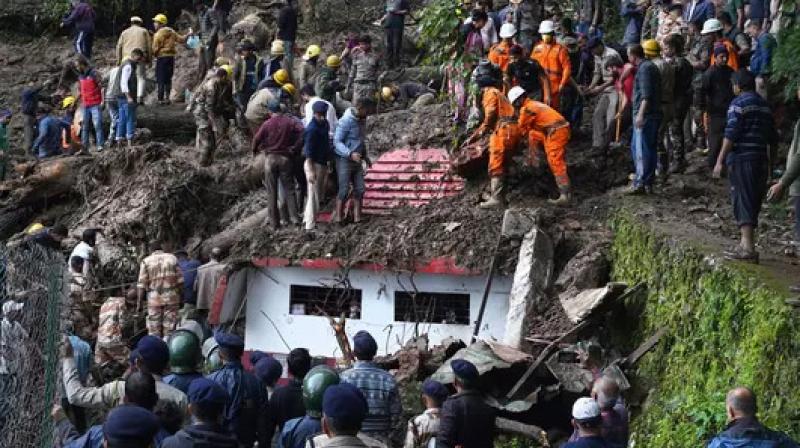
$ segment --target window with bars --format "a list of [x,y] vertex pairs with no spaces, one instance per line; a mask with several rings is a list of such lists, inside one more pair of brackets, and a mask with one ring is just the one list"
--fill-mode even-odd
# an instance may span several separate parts
[[423,292],[416,292],[396,291],[395,295],[394,310],[394,320],[398,322],[415,322],[468,325],[470,324],[470,294]]
[[343,315],[350,319],[361,319],[362,290],[358,289],[339,288],[299,285],[290,285],[290,315],[305,315],[339,317]]

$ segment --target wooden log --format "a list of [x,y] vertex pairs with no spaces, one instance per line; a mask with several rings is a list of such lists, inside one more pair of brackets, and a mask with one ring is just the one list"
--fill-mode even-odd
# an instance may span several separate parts
[[233,246],[240,239],[244,232],[257,228],[264,227],[268,217],[268,210],[264,209],[254,214],[223,231],[207,239],[202,246],[202,254],[209,254],[212,248],[217,247],[226,250]]
[[137,127],[150,129],[153,141],[166,142],[170,141],[184,144],[193,142],[196,134],[196,127],[193,115],[185,110],[185,104],[173,104],[168,106],[140,106],[137,110]]
[[72,156],[50,158],[34,164],[28,163],[21,164],[18,172],[22,172],[26,175],[21,178],[0,182],[0,208],[7,207],[23,207],[27,206],[40,207],[49,199],[60,196],[71,191],[77,182],[80,168],[91,161],[92,157],[81,157]]
[[622,367],[629,369],[633,367],[644,355],[655,347],[666,332],[667,328],[663,326],[625,358],[621,363]]
[[549,443],[546,432],[541,428],[535,425],[526,424],[502,417],[497,417],[495,421],[495,427],[500,432],[508,433],[537,440],[542,446],[548,447]]

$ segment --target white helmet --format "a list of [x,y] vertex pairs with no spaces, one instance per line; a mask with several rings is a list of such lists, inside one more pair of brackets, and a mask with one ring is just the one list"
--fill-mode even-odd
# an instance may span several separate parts
[[718,19],[713,18],[705,21],[702,29],[701,34],[704,35],[716,32],[723,30],[723,27],[721,23]]
[[522,87],[518,86],[514,86],[510,91],[509,90],[508,97],[511,103],[513,103],[522,96],[525,95],[525,91]]
[[554,31],[554,22],[549,20],[541,21],[538,32],[541,34],[546,34],[553,33]]
[[499,34],[500,38],[511,38],[517,33],[517,29],[516,28],[513,24],[509,23],[504,23],[501,27]]

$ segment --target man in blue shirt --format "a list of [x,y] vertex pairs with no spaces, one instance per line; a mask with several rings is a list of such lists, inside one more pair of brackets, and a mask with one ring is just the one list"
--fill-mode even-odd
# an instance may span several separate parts
[[632,156],[636,169],[636,175],[629,193],[634,194],[651,193],[655,177],[655,172],[657,161],[657,137],[661,119],[661,77],[658,68],[650,59],[658,57],[660,48],[655,40],[651,39],[644,42],[645,48],[639,45],[634,45],[628,48],[629,61],[637,67],[633,92],[633,108],[634,128],[631,148]]
[[367,399],[369,410],[361,431],[371,436],[388,440],[392,429],[396,428],[402,415],[402,406],[396,381],[393,375],[377,366],[373,361],[377,351],[377,343],[368,332],[361,330],[353,338],[353,351],[356,361],[353,367],[341,373],[341,383],[348,383],[359,388]]
[[[709,0],[692,0],[684,6],[683,18],[685,23],[694,22],[704,23],[707,20],[716,18],[715,7],[713,3]],[[768,1],[770,0],[763,0]]]
[[621,16],[626,20],[626,24],[622,43],[626,46],[636,44],[641,41],[641,32],[644,18],[644,14],[646,7],[635,0],[626,0],[622,7]]
[[364,172],[362,161],[370,165],[366,145],[366,131],[365,124],[367,116],[375,109],[375,101],[370,98],[359,98],[355,106],[347,110],[338,124],[334,138],[334,147],[336,155],[336,169],[338,177],[338,193],[336,203],[335,222],[342,223],[344,211],[344,204],[350,190],[351,180],[353,187],[353,222],[357,223],[361,221],[361,203],[365,191]]
[[[303,154],[305,158],[304,168],[307,184],[307,195],[304,216],[305,231],[313,231],[316,224],[316,215],[320,208],[320,204],[324,199],[327,183],[328,174],[327,169],[331,154],[330,125],[326,118],[329,107],[328,103],[322,100],[318,100],[312,104],[313,117],[304,130],[304,143]],[[304,89],[311,88],[307,85]]]
[[196,301],[196,294],[194,286],[198,270],[201,265],[199,261],[190,257],[185,249],[181,249],[175,252],[178,261],[178,265],[183,275],[183,281],[182,298],[183,308],[181,312],[183,319],[195,319]]
[[37,110],[38,130],[38,135],[32,146],[33,153],[39,159],[55,156],[61,154],[62,130],[69,130],[69,124],[58,118],[51,115],[49,109],[44,107]]
[[228,392],[229,398],[224,408],[223,415],[223,427],[229,432],[235,435],[241,446],[252,446],[256,440],[257,415],[262,406],[265,399],[264,392],[255,376],[244,370],[241,360],[244,348],[244,341],[240,336],[228,333],[219,332],[214,336],[219,346],[219,353],[224,366],[206,377],[219,384]]
[[602,422],[601,411],[597,403],[594,399],[587,397],[581,397],[574,403],[572,411],[572,423],[578,433],[578,437],[573,441],[567,443],[563,448],[609,448],[610,446],[602,436]]
[[758,218],[766,189],[769,167],[769,145],[777,145],[777,135],[771,110],[765,100],[755,92],[755,80],[753,74],[746,70],[739,70],[734,76],[734,93],[738,94],[731,103],[728,110],[723,143],[713,174],[716,179],[721,177],[723,165],[727,163],[734,216],[740,229],[741,240],[739,245],[724,254],[729,259],[758,263],[759,255],[754,246],[754,230],[758,224]]
[[767,100],[767,85],[771,71],[771,63],[774,52],[777,46],[777,42],[774,36],[762,28],[761,20],[747,20],[746,27],[746,31],[753,41],[752,45],[753,49],[750,59],[750,70],[756,77],[756,92]]
[[785,434],[767,428],[761,424],[756,416],[757,410],[757,403],[755,394],[750,388],[740,387],[728,392],[726,399],[726,407],[728,424],[725,430],[713,438],[707,448],[727,448],[748,447],[771,448],[798,448],[797,444]]

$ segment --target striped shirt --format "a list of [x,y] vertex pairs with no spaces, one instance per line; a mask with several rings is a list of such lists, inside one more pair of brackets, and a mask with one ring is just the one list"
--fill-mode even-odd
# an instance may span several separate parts
[[725,131],[725,138],[733,142],[733,147],[726,162],[730,164],[736,161],[760,159],[766,159],[768,154],[768,145],[773,145],[777,143],[777,135],[771,110],[765,100],[753,91],[745,91],[733,99],[728,109]]
[[368,434],[388,434],[399,424],[402,413],[402,406],[396,381],[392,375],[371,362],[357,361],[354,367],[343,372],[340,377],[342,382],[351,384],[359,388],[366,397],[369,409],[368,414],[362,426],[362,431]]

